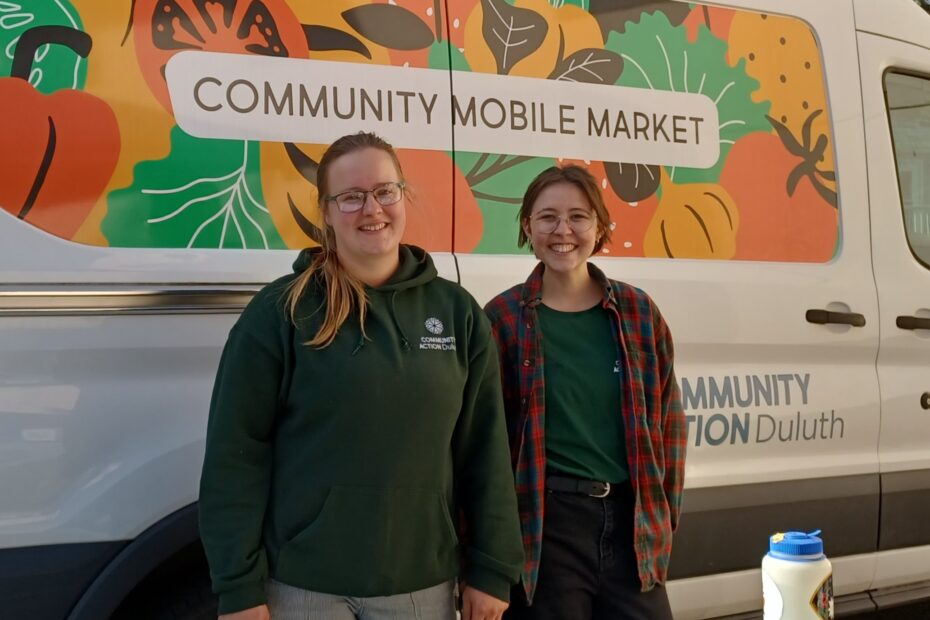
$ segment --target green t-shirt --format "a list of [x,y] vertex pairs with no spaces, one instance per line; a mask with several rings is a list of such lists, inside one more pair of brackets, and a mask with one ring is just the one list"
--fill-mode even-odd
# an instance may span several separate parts
[[538,308],[543,341],[545,393],[545,440],[547,468],[590,479],[618,483],[629,479],[621,405],[622,389],[622,365],[618,357],[620,353],[612,334],[613,329],[608,313],[601,305],[579,312],[561,312],[540,304]]

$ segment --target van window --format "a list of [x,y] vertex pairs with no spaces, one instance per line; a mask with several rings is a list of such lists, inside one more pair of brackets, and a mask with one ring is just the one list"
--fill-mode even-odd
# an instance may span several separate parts
[[930,79],[897,73],[886,73],[885,88],[895,155],[904,223],[908,243],[915,256],[926,266],[930,267]]

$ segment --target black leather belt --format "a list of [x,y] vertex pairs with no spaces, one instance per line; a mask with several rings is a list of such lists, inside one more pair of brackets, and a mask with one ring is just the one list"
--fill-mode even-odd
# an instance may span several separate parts
[[603,498],[609,496],[615,490],[609,482],[605,482],[561,476],[550,475],[546,477],[546,488],[554,491],[574,493],[597,498]]

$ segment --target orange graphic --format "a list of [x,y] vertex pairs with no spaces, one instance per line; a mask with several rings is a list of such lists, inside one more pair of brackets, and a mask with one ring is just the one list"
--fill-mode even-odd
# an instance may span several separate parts
[[825,201],[816,191],[813,185],[803,180],[797,183],[792,193],[789,184],[792,175],[805,161],[787,152],[777,135],[758,132],[742,137],[733,147],[721,174],[721,183],[733,197],[740,209],[741,223],[738,233],[735,258],[754,260],[825,262],[833,256],[838,232],[838,210]]
[[672,182],[663,167],[661,186],[662,197],[654,218],[647,231],[644,245],[645,255],[655,257],[721,259],[729,259],[734,256],[737,232],[740,226],[740,215],[729,193],[717,184],[685,184],[677,185]]
[[192,0],[137,0],[133,14],[133,29],[139,65],[146,80],[156,97],[167,110],[171,108],[163,69],[174,54],[186,50],[257,54],[281,57],[307,57],[307,41],[300,23],[285,0],[251,0],[243,2],[217,2],[199,3]]
[[47,44],[66,45],[85,58],[93,45],[87,33],[61,26],[46,26],[31,29],[21,37],[16,47],[11,77],[0,79],[0,205],[14,215],[50,233],[66,238],[73,236],[104,189],[117,161],[120,148],[119,130],[113,112],[107,103],[91,95],[73,90],[61,90],[47,96],[37,92],[28,81],[32,61],[38,49]]

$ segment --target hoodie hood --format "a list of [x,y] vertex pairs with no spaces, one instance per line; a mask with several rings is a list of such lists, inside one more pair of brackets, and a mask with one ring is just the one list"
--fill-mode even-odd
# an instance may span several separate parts
[[[369,287],[374,290],[387,291],[399,291],[422,285],[436,278],[438,273],[430,256],[425,250],[416,246],[402,244],[399,248],[399,254],[400,262],[398,268],[388,281],[378,287]],[[306,248],[301,251],[293,264],[294,273],[300,273],[306,270],[317,256],[322,253],[322,247]]]

